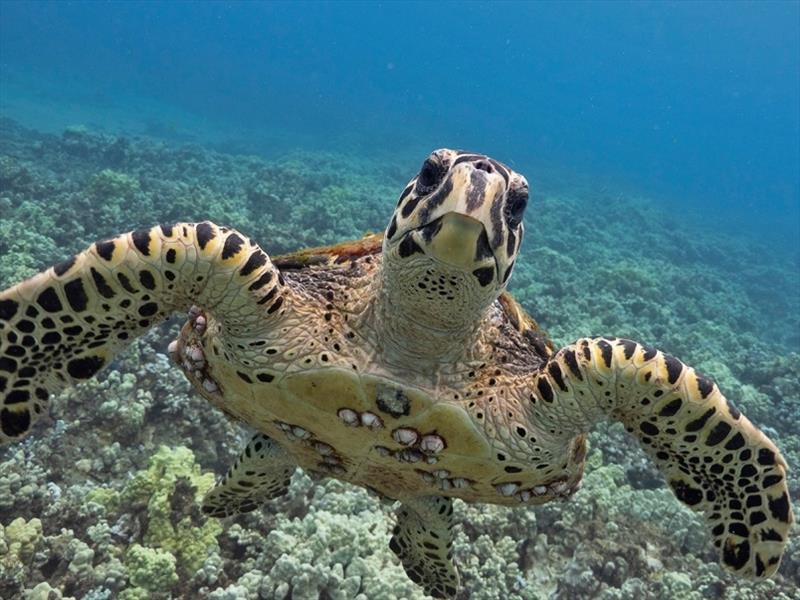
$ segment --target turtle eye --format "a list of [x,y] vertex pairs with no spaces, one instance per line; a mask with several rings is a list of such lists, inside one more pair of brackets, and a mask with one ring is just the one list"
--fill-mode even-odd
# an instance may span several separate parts
[[420,194],[426,194],[433,190],[441,180],[445,172],[444,167],[441,162],[433,157],[429,157],[424,162],[417,177],[416,186],[416,191]]
[[527,205],[528,199],[528,190],[525,188],[515,188],[508,191],[504,212],[507,222],[510,228],[516,228],[522,222],[523,214]]

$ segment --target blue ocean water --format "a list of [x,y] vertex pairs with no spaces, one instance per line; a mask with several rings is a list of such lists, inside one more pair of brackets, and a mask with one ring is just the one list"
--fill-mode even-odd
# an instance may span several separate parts
[[529,174],[535,185],[536,165],[553,163],[631,183],[697,221],[797,245],[800,238],[800,115],[800,5],[795,2],[739,2],[731,4],[684,2],[537,3],[315,2],[279,3],[25,2],[0,2],[0,111],[54,130],[81,119],[111,127],[139,122],[155,133],[179,133],[201,140],[212,131],[237,141],[240,147],[267,153],[301,139],[306,146],[335,148],[349,142],[379,152],[423,151],[442,146],[473,148],[503,158]]

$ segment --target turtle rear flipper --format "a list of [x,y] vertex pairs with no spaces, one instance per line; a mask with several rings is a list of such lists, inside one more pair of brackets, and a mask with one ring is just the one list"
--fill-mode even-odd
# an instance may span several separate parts
[[534,379],[531,388],[536,400],[533,410],[537,426],[557,436],[567,437],[589,431],[596,422],[608,417],[622,422],[659,466],[676,497],[694,510],[703,512],[724,566],[742,576],[759,579],[773,575],[779,566],[793,519],[786,478],[786,463],[775,445],[725,398],[714,383],[673,357],[629,340],[610,338],[583,339],[557,352]]
[[423,587],[424,591],[435,598],[453,598],[458,590],[459,582],[458,573],[452,561],[452,499],[442,497],[423,497],[402,504],[397,513],[397,521],[390,543],[391,550],[397,555],[410,579]]
[[211,516],[222,518],[236,515],[254,510],[267,501],[283,495],[288,491],[291,477],[296,467],[283,449],[270,438],[262,434],[256,434],[247,445],[223,479],[205,495],[202,505],[203,512]]
[[46,409],[49,394],[96,375],[128,343],[171,314],[197,304],[212,313],[230,336],[246,336],[270,327],[284,305],[285,287],[266,253],[241,234],[206,222],[198,224],[182,223],[139,230],[93,244],[89,249],[23,282],[0,293],[0,444],[22,438]]

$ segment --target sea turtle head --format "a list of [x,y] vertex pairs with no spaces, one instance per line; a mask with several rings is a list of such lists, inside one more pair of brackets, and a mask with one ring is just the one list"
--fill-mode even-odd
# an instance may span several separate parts
[[446,149],[436,150],[426,158],[417,174],[403,191],[386,231],[383,250],[385,262],[409,287],[417,287],[416,295],[424,294],[429,300],[451,300],[455,305],[467,295],[483,306],[498,296],[509,280],[523,235],[523,215],[528,199],[528,185],[526,179],[506,166],[484,155]]

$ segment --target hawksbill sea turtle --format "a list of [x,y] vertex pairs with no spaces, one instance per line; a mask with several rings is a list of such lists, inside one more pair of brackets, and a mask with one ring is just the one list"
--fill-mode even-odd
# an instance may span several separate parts
[[224,478],[205,496],[203,510],[220,518],[251,510],[285,492],[296,468],[363,486],[400,503],[390,545],[410,578],[435,598],[452,598],[460,582],[452,557],[452,499],[517,507],[567,498],[577,490],[584,470],[587,432],[601,419],[620,420],[659,467],[678,500],[704,515],[723,564],[739,575],[760,580],[777,571],[793,518],[786,481],[787,466],[776,446],[726,399],[714,383],[674,357],[638,342],[610,337],[583,338],[559,350],[505,289],[520,248],[529,187],[524,177],[487,156],[444,149],[431,154],[401,194],[385,233],[330,247],[305,250],[273,260],[242,233],[207,222],[162,225],[110,238],[0,294],[0,443],[21,439],[47,409],[48,394],[95,376],[127,343],[176,312],[189,310],[189,319],[168,351],[199,394],[229,416],[258,430]]

